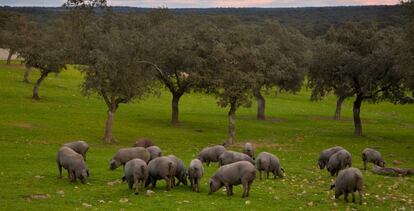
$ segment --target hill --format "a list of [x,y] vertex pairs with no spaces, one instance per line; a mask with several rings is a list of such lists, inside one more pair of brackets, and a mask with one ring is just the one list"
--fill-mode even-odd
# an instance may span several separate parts
[[[203,9],[199,8],[181,9],[171,9],[174,13],[185,14],[191,13],[209,15],[236,15],[244,21],[251,22],[263,21],[265,19],[275,19],[284,24],[292,26],[296,28],[306,35],[312,37],[324,34],[330,26],[346,22],[375,22],[382,27],[391,25],[396,26],[401,25],[404,21],[402,17],[404,11],[401,6],[351,6],[347,7],[316,7],[294,8],[209,8]],[[45,21],[65,11],[65,8],[41,7],[0,7],[0,11],[10,10],[24,13],[29,15],[34,21]],[[145,13],[154,9],[148,8],[122,7],[112,7],[113,11],[125,13]]]

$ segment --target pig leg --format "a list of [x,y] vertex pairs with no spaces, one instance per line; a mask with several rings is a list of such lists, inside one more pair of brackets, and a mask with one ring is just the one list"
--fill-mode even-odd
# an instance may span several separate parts
[[62,178],[62,166],[58,163],[59,177],[60,178]]
[[227,196],[231,196],[231,189],[229,184],[225,184],[227,195]]
[[347,204],[349,202],[348,198],[348,194],[350,193],[346,192],[345,191],[344,198]]
[[355,203],[355,192],[352,192],[352,202]]
[[168,192],[171,188],[171,183],[173,180],[167,177],[162,178],[164,179],[167,185],[166,189]]
[[362,201],[363,195],[361,190],[358,190],[359,197],[360,201],[359,204],[362,205]]

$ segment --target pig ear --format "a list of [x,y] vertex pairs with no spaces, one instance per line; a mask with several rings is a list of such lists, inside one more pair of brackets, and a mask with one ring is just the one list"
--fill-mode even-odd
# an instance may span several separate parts
[[123,176],[122,179],[123,182],[125,182],[126,178],[126,176]]

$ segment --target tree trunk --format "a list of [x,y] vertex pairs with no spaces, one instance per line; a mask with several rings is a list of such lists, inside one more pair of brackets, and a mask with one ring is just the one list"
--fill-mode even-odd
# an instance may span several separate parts
[[342,105],[345,99],[345,97],[343,96],[339,96],[337,100],[335,113],[333,119],[339,121],[341,117],[341,111]]
[[257,101],[257,119],[261,120],[265,120],[265,99],[262,95],[259,89],[254,92],[255,97]]
[[41,71],[41,75],[40,77],[35,84],[34,88],[33,89],[33,94],[32,99],[37,100],[41,99],[40,98],[38,92],[40,85],[42,82],[47,76],[49,72],[45,71]]
[[6,63],[8,66],[11,62],[11,59],[14,53],[14,52],[15,51],[10,49],[9,52]]
[[355,100],[353,104],[353,115],[355,130],[355,135],[360,137],[361,135],[362,137],[362,125],[361,121],[360,114],[361,105],[363,100],[363,96],[359,94],[358,94],[356,99]]
[[172,117],[171,122],[173,125],[177,125],[179,122],[179,101],[182,95],[183,94],[173,94],[172,102],[171,107],[172,105]]
[[236,107],[236,103],[234,100],[230,105],[230,110],[228,114],[229,123],[228,130],[228,138],[224,145],[227,146],[229,146],[233,144],[234,143],[235,135],[235,119]]
[[107,120],[105,126],[105,133],[104,140],[106,143],[110,143],[114,140],[112,130],[113,122],[116,110],[115,108],[110,108],[109,110],[108,108],[108,113]]
[[26,64],[25,67],[24,82],[26,83],[30,83],[29,79],[30,71],[31,68],[30,65]]

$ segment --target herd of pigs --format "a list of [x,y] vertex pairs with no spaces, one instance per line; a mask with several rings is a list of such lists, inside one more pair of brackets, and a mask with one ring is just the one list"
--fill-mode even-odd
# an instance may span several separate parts
[[[275,178],[284,176],[284,171],[278,158],[272,154],[264,151],[254,157],[254,146],[250,143],[244,143],[243,152],[230,151],[220,145],[205,148],[198,154],[197,158],[191,161],[187,170],[183,161],[174,155],[163,156],[160,148],[154,145],[150,139],[140,139],[130,148],[122,148],[114,155],[109,164],[109,169],[114,170],[123,164],[124,170],[124,176],[122,180],[127,182],[129,189],[135,189],[135,194],[150,184],[155,188],[157,180],[165,180],[167,190],[182,183],[187,186],[187,177],[190,181],[190,185],[193,191],[199,192],[200,181],[204,173],[203,162],[209,166],[211,162],[218,162],[219,168],[209,180],[209,194],[214,193],[225,185],[228,197],[233,195],[233,185],[243,185],[243,197],[248,197],[251,186],[256,176],[256,170],[258,171],[262,180],[262,172],[266,173],[266,178],[269,178],[269,172],[273,173]],[[337,146],[321,151],[318,161],[320,169],[326,168],[332,176],[337,176],[335,182],[331,185],[331,189],[335,188],[335,199],[344,194],[345,201],[348,202],[348,194],[352,193],[352,201],[355,202],[355,192],[359,193],[359,203],[362,204],[363,177],[360,170],[352,167],[351,153],[341,147]],[[62,174],[62,168],[67,169],[69,179],[74,182],[78,179],[84,184],[89,176],[89,172],[86,162],[86,153],[90,146],[82,140],[64,144],[59,150],[56,157],[60,178]],[[362,153],[362,158],[365,170],[368,161],[378,166],[384,167],[385,163],[380,153],[367,147]],[[174,183],[177,177],[178,182]]]

